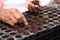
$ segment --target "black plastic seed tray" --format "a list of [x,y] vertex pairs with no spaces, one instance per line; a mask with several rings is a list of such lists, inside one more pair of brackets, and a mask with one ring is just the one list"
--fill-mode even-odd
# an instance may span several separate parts
[[0,40],[53,40],[59,37],[60,37],[59,34],[60,34],[59,30],[60,30],[59,24],[60,26],[60,8],[46,7],[42,7],[41,9],[36,12],[32,12],[30,11],[24,12],[24,14],[28,22],[28,25],[24,25],[23,23],[18,23],[13,26],[11,26],[1,21],[0,22]]
[[[40,15],[40,20],[42,18],[44,20],[43,23],[40,22],[42,26],[43,24],[42,28],[45,29],[47,29],[42,31],[41,31],[35,34],[25,38],[24,40],[55,40],[59,40],[60,34],[59,30],[60,32],[60,20],[59,22],[60,18],[60,17],[57,16],[60,16],[60,8],[56,8],[48,7],[44,7],[40,10],[38,10],[40,11],[35,13],[35,14],[30,12],[30,14],[35,15],[33,16]],[[25,12],[28,13],[29,13],[29,11]],[[37,13],[37,14],[36,15],[36,13]],[[40,14],[39,15],[39,13],[40,13]],[[39,19],[39,18],[38,17],[38,19]],[[38,27],[38,26],[37,25],[37,27]],[[59,39],[57,39],[57,38],[58,38]]]
[[50,29],[40,32],[39,31],[36,35],[32,35],[30,36],[25,38],[24,40],[60,40],[60,25],[54,28]]

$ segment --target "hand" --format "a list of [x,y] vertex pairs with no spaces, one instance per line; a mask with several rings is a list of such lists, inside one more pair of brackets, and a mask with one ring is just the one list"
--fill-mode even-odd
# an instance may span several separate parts
[[12,8],[14,9],[0,9],[0,19],[6,23],[10,24],[12,26],[19,21],[21,22],[25,22],[24,23],[26,26],[28,24],[26,19],[24,15],[22,15],[24,14],[18,11],[19,10]]
[[60,4],[60,0],[56,0],[58,4],[59,2]]
[[39,0],[36,1],[32,0],[27,0],[26,7],[27,5],[27,7],[30,11],[34,11],[34,12],[38,11],[41,7],[39,3]]
[[58,3],[60,3],[60,0],[57,0]]

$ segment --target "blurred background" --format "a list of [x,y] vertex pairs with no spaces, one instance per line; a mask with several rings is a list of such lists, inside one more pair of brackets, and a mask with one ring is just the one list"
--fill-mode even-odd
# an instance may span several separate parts
[[20,10],[22,12],[27,11],[26,4],[26,0],[4,0],[4,8],[16,8]]
[[[24,12],[28,10],[26,7],[26,0],[4,0],[4,8],[16,8],[22,12]],[[51,3],[55,0],[40,0],[41,2],[41,6],[44,6],[47,5],[45,6],[49,5],[50,7],[49,3]],[[56,6],[58,5],[53,4]]]

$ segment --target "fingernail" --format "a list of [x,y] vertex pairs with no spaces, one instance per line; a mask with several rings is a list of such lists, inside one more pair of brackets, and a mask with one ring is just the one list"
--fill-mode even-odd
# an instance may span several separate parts
[[26,25],[28,25],[27,21],[25,24]]

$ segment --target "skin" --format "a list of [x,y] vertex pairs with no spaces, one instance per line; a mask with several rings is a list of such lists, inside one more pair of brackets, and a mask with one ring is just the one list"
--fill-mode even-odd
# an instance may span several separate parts
[[4,0],[0,0],[0,7],[1,9],[4,5]]
[[19,12],[17,9],[13,8],[9,9],[0,9],[0,20],[4,21],[6,23],[10,24],[12,27],[15,23],[20,22],[22,22],[26,25],[28,25],[27,21],[24,15],[22,14],[24,13]]
[[[0,0],[1,4],[0,2],[0,20],[4,21],[6,23],[11,25],[12,26],[18,22],[22,22],[26,25],[28,25],[28,23],[24,15],[15,8],[5,9],[3,9],[4,2],[1,0]],[[33,5],[35,4],[31,3],[31,1],[27,1],[28,3],[27,4],[27,8],[31,10],[32,11],[38,10],[35,8],[39,8],[39,6],[37,5]]]
[[[27,2],[26,1],[26,6],[30,11],[34,11],[34,12],[39,11],[37,10],[41,8],[41,7],[39,3],[40,3],[40,2],[36,5],[31,2],[35,0],[26,0]],[[38,1],[39,1],[40,0],[38,0]]]
[[60,0],[57,0],[57,3],[60,3]]
[[[3,9],[4,1],[2,0],[0,0],[0,20],[4,21],[6,23],[11,25],[12,26],[18,22],[22,22],[26,25],[28,25],[28,23],[24,15],[15,8],[5,9]],[[41,8],[41,7],[40,3],[39,5],[40,1],[39,3],[35,5],[35,4],[31,2],[35,0],[26,0],[27,2],[26,3],[26,7],[31,11],[35,11],[33,12],[39,11],[37,10]],[[57,1],[60,2],[60,0]],[[39,1],[40,0],[38,0],[38,1]]]

